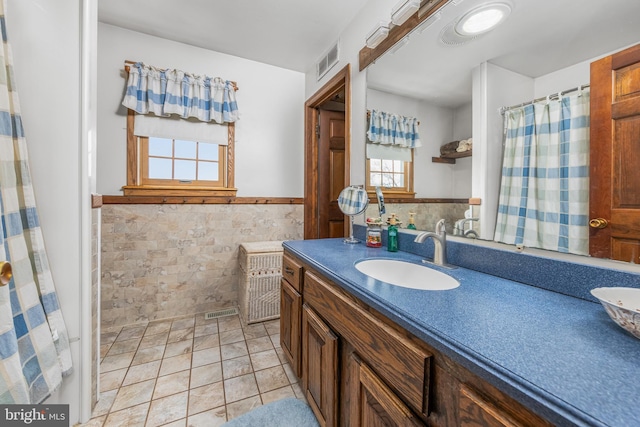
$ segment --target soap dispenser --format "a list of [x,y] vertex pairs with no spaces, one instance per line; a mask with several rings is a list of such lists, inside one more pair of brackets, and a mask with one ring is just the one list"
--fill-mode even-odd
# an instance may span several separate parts
[[389,223],[388,227],[387,244],[387,250],[390,252],[398,252],[398,227],[397,229],[395,214],[392,214]]
[[416,230],[416,225],[415,227],[414,219],[415,213],[413,212],[409,212],[409,222],[407,226],[407,229]]

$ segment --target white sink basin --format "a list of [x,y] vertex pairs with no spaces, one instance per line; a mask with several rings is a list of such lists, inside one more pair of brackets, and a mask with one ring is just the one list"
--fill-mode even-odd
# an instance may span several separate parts
[[456,279],[446,274],[428,267],[399,260],[383,259],[371,259],[358,262],[355,266],[357,270],[377,280],[385,282],[390,284],[407,288],[426,290],[449,290],[458,287],[460,284]]

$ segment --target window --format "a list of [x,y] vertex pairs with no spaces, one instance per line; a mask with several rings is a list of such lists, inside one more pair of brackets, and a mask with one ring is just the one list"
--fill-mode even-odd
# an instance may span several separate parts
[[136,136],[134,131],[136,114],[130,111],[127,119],[128,149],[128,172],[127,185],[123,187],[125,196],[157,195],[162,196],[235,196],[236,190],[233,186],[233,144],[235,127],[233,123],[212,126],[223,126],[227,131],[226,144],[188,139],[155,137],[151,136]]
[[367,179],[366,188],[370,195],[375,194],[375,187],[381,187],[387,197],[404,198],[414,197],[413,186],[412,162],[399,160],[392,160],[371,158],[366,160],[366,173]]

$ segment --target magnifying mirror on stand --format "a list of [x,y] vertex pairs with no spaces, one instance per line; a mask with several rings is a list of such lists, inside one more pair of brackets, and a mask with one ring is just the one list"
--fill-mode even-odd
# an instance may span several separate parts
[[369,200],[367,193],[362,186],[348,186],[341,191],[338,198],[338,205],[343,214],[350,216],[350,237],[344,239],[344,243],[354,244],[360,242],[353,237],[353,231],[354,217],[364,212],[368,206]]

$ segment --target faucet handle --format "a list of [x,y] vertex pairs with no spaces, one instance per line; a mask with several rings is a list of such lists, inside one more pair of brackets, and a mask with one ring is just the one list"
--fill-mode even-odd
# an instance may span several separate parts
[[445,219],[440,219],[437,223],[435,227],[435,232],[440,234],[441,233],[446,233],[445,223]]

